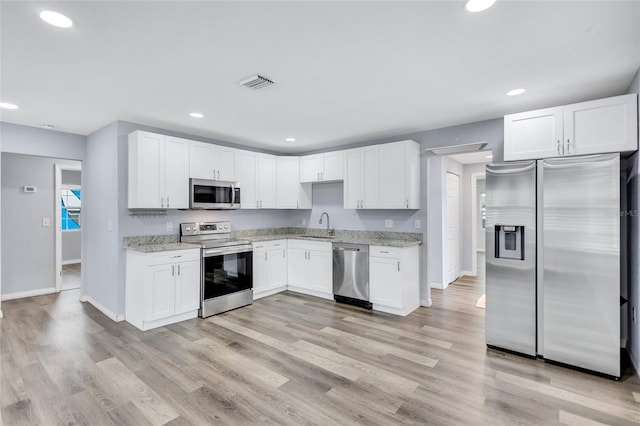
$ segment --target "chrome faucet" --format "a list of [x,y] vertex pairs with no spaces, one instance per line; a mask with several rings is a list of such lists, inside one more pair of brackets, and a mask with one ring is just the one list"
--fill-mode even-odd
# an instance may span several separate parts
[[327,232],[329,236],[332,236],[334,232],[334,230],[332,229],[330,229],[330,220],[329,216],[327,212],[323,212],[321,215],[319,222],[319,224],[321,224],[323,223],[323,219],[322,219],[326,214],[327,220]]

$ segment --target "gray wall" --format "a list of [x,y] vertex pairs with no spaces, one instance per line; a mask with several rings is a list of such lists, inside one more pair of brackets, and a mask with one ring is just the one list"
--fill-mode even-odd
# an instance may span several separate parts
[[[5,248],[2,252],[2,294],[5,295],[55,287],[55,209],[57,198],[54,189],[54,164],[78,167],[80,163],[76,161],[9,153],[2,153],[2,188],[1,195],[3,208],[1,245]],[[24,186],[37,186],[36,193],[26,193],[22,190]],[[49,218],[51,224],[46,227],[42,226],[42,218]]]
[[85,151],[85,145],[86,137],[81,135],[55,131],[32,127],[0,122],[0,139],[2,139],[2,152],[7,152],[66,159],[83,160]]
[[[640,376],[640,264],[640,249],[639,245],[640,233],[640,217],[636,214],[629,217],[628,223],[629,247],[628,296],[628,308],[630,318],[632,310],[635,307],[636,317],[635,323],[629,318],[628,341],[627,346],[638,373]],[[628,197],[628,209],[634,212],[638,212],[640,208],[638,200],[640,199],[640,187],[638,184],[638,173],[640,166],[640,156],[636,153],[632,158],[633,168],[629,174],[627,191]],[[630,93],[640,93],[640,70],[636,74],[627,92]],[[640,109],[638,120],[640,124]]]

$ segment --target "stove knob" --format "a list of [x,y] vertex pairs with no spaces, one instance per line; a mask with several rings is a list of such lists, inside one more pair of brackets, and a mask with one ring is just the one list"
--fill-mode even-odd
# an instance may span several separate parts
[[224,229],[228,229],[229,227],[226,223],[224,226]]

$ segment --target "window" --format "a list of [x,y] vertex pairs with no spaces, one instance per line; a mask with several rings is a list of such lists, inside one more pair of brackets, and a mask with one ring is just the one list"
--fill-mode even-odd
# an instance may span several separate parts
[[68,230],[76,230],[80,229],[81,196],[81,191],[79,186],[75,185],[62,185],[61,194],[61,228],[63,231]]

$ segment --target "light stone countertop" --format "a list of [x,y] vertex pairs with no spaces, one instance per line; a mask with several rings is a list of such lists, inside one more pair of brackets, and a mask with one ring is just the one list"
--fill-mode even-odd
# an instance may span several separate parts
[[123,246],[126,250],[130,250],[143,253],[153,253],[157,252],[194,249],[199,249],[198,245],[182,243],[177,242],[177,235],[155,235],[153,236],[142,236],[124,237]]
[[271,241],[282,239],[290,239],[329,242],[373,245],[374,246],[397,247],[401,248],[421,245],[423,241],[413,240],[408,240],[388,238],[375,238],[359,237],[339,236],[322,238],[301,234],[270,234],[272,235],[249,236],[243,237],[241,238],[254,243],[256,242]]

